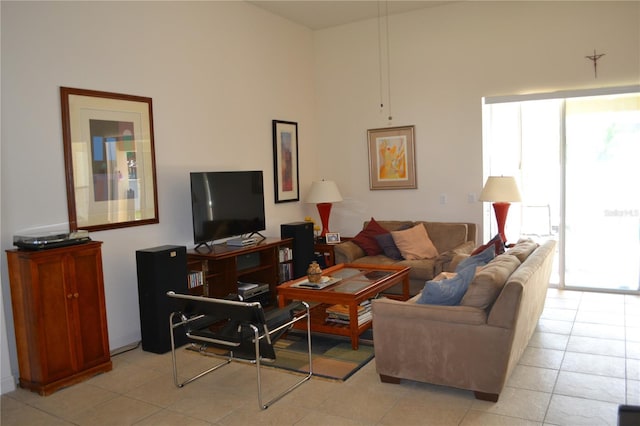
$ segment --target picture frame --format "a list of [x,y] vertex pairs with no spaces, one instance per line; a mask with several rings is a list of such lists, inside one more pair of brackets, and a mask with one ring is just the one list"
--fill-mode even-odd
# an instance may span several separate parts
[[415,149],[415,130],[413,125],[406,126],[371,129],[367,131],[369,164],[370,190],[399,189],[417,189]]
[[81,230],[94,231],[159,223],[153,126],[152,98],[100,91],[60,87],[64,157],[69,226],[71,232]]
[[273,140],[274,185],[275,203],[294,202],[299,200],[299,180],[298,157],[298,126],[296,122],[276,120],[272,120]]
[[337,244],[341,242],[340,237],[340,233],[328,232],[325,235],[325,240],[327,244]]

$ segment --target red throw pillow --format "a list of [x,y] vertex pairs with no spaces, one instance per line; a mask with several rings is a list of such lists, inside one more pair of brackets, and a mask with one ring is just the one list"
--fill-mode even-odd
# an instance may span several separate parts
[[485,244],[478,247],[471,253],[471,256],[475,255],[480,253],[493,244],[495,247],[495,255],[503,254],[505,251],[505,244],[500,235],[501,234],[496,234],[492,239]]
[[351,241],[363,249],[368,256],[372,256],[381,254],[382,250],[375,237],[378,235],[390,233],[384,228],[376,222],[373,216],[365,228],[354,237]]

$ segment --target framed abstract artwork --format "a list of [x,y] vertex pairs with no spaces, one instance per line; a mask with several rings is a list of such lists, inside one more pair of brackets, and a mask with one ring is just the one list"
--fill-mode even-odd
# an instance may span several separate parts
[[273,136],[274,176],[274,183],[275,203],[299,201],[299,184],[298,161],[298,140],[297,123],[285,121],[272,120]]
[[393,127],[368,130],[369,177],[371,190],[388,189],[417,189],[414,126],[404,126],[402,127]]
[[158,210],[151,98],[98,91],[61,87],[62,124],[68,211],[70,232],[80,229],[91,231],[158,223]]

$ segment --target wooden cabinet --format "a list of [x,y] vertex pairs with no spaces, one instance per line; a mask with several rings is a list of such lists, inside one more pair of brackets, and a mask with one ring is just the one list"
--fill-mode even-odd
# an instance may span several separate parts
[[285,271],[291,271],[292,253],[292,239],[268,238],[257,244],[246,247],[237,247],[224,244],[218,244],[187,251],[187,262],[191,277],[194,271],[201,271],[201,285],[195,285],[189,284],[190,290],[193,294],[219,298],[238,292],[238,282],[265,283],[269,285],[270,293],[270,302],[275,304],[276,288],[278,284],[290,278]]
[[110,371],[112,367],[109,350],[101,254],[101,242],[90,242],[68,247],[37,251],[7,250],[12,304],[20,375],[20,386],[47,395],[58,389],[81,381],[98,373]]

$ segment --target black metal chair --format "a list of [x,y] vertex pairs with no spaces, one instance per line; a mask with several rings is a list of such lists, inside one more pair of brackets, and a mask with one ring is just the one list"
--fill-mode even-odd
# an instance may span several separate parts
[[[309,305],[304,302],[294,302],[283,308],[274,309],[265,312],[259,302],[246,302],[181,294],[170,291],[166,294],[177,303],[177,309],[170,314],[169,321],[173,367],[174,382],[177,387],[181,387],[235,360],[248,362],[256,365],[257,374],[258,402],[261,409],[265,409],[312,377],[312,364]],[[309,371],[302,379],[266,403],[262,403],[261,376],[261,362],[275,361],[276,355],[273,344],[297,322],[305,319],[308,345]],[[176,332],[184,332],[191,341],[200,344],[200,351],[211,356],[224,358],[225,360],[181,382],[179,381],[176,357],[175,336]],[[206,350],[210,347],[224,351],[226,355],[212,353]]]

